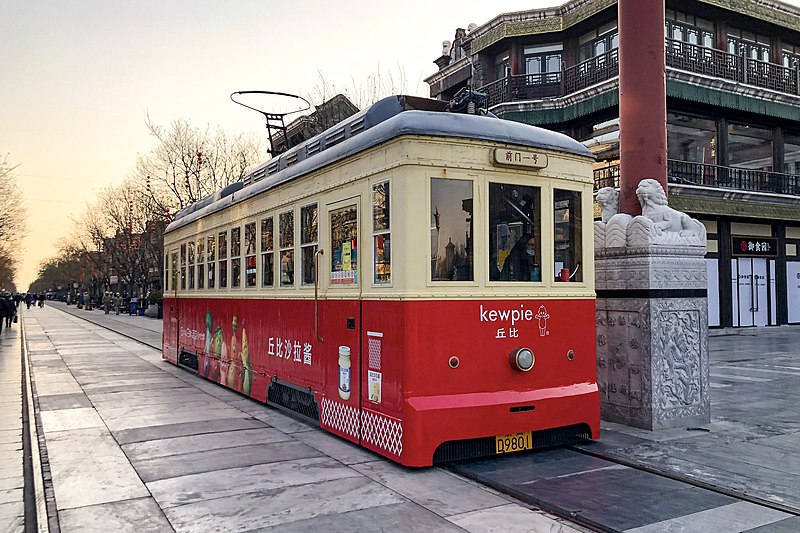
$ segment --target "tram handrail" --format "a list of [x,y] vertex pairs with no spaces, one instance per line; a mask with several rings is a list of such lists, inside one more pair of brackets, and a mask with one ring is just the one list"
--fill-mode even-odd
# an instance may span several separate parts
[[319,268],[319,256],[325,252],[320,248],[314,253],[314,334],[317,342],[323,342],[323,339],[319,335],[319,313],[318,308]]

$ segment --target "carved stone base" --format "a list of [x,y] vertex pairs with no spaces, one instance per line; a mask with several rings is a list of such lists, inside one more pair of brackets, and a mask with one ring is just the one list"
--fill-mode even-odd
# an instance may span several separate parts
[[708,326],[705,265],[702,258],[704,247],[684,247],[679,251],[672,247],[653,246],[645,248],[616,248],[596,251],[597,335],[598,382],[601,393],[601,416],[605,420],[650,430],[706,424],[710,422],[708,347],[707,338]]

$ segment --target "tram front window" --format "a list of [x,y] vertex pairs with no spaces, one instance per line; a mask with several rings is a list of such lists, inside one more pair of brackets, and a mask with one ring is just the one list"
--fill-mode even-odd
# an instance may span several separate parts
[[474,279],[472,234],[473,190],[473,181],[431,178],[431,281],[470,281]]
[[541,281],[541,211],[540,206],[541,198],[540,189],[536,187],[498,183],[489,183],[489,281]]

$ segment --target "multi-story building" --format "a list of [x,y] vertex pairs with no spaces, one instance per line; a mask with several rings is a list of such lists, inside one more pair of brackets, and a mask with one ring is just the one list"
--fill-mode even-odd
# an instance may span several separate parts
[[[703,221],[708,231],[709,325],[726,327],[800,323],[800,61],[800,9],[774,0],[666,0],[665,37],[669,205]],[[427,79],[432,97],[447,100],[466,85],[487,94],[489,110],[499,117],[561,131],[585,143],[597,156],[595,179],[597,188],[615,183],[619,175],[619,47],[616,0],[574,0],[558,7],[503,14],[482,25],[457,30],[453,43],[446,42],[443,55],[435,61],[440,70]]]

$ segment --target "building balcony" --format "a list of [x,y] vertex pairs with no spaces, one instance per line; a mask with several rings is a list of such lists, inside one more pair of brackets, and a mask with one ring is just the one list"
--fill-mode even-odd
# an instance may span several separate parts
[[[670,70],[678,70],[751,86],[793,96],[800,96],[800,69],[788,67],[732,54],[719,50],[670,39],[665,39],[666,67]],[[563,97],[618,76],[619,70],[618,49],[612,49],[605,53],[557,72],[530,74],[510,75],[480,87],[479,91],[487,93],[489,107],[504,103]]]
[[[724,189],[760,193],[767,193],[800,197],[800,175],[795,175],[740,168],[698,163],[694,162],[668,159],[668,183],[716,189]],[[620,171],[618,164],[595,169],[594,174],[594,189],[610,186],[618,188]]]

